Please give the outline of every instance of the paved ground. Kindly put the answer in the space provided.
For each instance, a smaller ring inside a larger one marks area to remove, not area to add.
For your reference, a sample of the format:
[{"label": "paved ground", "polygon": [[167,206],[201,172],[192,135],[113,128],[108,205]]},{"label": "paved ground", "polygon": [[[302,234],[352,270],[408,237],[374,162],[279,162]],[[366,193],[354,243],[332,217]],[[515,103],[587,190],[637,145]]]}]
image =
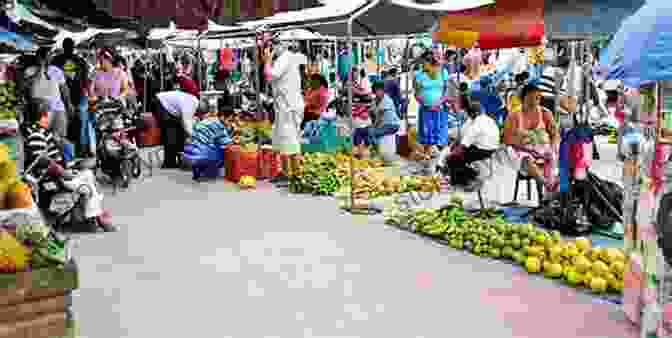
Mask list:
[{"label": "paved ground", "polygon": [[[83,338],[136,338],[159,337],[237,338],[360,337],[438,338],[443,337],[622,338],[635,336],[615,305],[594,303],[594,299],[540,278],[533,278],[509,265],[472,256],[439,246],[386,226],[378,219],[366,220],[339,213],[332,200],[292,195],[268,188],[253,192],[236,192],[221,181],[193,185],[187,173],[163,171],[116,196],[108,196],[106,203],[114,212],[121,231],[117,233],[84,237],[76,249],[81,269],[81,288],[75,296],[74,305]],[[500,194],[491,193],[491,199],[511,200],[512,178],[502,170],[496,181]]]}]

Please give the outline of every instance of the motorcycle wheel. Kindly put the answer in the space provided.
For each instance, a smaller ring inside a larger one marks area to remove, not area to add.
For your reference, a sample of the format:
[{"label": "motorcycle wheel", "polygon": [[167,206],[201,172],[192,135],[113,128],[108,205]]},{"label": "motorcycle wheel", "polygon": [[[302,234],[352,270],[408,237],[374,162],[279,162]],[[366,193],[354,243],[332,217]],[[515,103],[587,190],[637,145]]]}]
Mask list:
[{"label": "motorcycle wheel", "polygon": [[137,179],[141,176],[142,172],[142,164],[141,160],[139,156],[136,156],[131,159],[132,163],[132,177]]}]

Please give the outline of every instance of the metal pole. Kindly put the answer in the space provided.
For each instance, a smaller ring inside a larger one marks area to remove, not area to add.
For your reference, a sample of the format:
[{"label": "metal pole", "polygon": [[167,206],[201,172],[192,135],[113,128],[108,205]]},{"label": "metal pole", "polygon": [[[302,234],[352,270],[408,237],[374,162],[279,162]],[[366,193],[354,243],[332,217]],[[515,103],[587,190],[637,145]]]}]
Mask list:
[{"label": "metal pole", "polygon": [[375,53],[374,53],[377,65],[377,75],[380,80],[381,74],[382,66],[378,61],[378,55],[380,48],[380,40],[376,40],[376,49]]},{"label": "metal pole", "polygon": [[[353,23],[357,18],[379,4],[383,0],[373,0],[366,6],[355,13],[348,19],[347,24],[348,57],[351,64],[348,74],[347,86],[348,102],[347,110],[350,115],[350,128],[354,134],[354,120],[352,114],[353,92],[352,81],[354,65],[353,58]],[[350,203],[349,208],[352,213],[355,210],[354,197],[354,157],[351,153],[350,160]],[[352,137],[352,149],[354,149],[354,137]]]},{"label": "metal pole", "polygon": [[[152,64],[148,62],[146,67],[145,68],[145,77],[143,83],[143,113],[147,114],[148,106],[148,82],[150,78],[151,73],[151,69],[149,66]],[[145,55],[146,61],[149,61],[149,48],[148,44],[149,40],[147,39],[146,38],[145,45]]]}]

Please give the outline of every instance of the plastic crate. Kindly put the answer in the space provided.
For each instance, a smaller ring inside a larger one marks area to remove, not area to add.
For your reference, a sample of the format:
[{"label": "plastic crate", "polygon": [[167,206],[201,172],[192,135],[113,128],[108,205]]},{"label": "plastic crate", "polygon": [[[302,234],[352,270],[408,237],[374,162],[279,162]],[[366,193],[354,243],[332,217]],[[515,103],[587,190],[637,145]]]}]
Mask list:
[{"label": "plastic crate", "polygon": [[302,144],[302,153],[314,153],[318,152],[325,153],[334,153],[344,149],[350,150],[352,146],[351,137],[349,136],[341,137],[343,136],[336,136],[332,139],[327,141],[323,140],[322,142],[313,144]]}]

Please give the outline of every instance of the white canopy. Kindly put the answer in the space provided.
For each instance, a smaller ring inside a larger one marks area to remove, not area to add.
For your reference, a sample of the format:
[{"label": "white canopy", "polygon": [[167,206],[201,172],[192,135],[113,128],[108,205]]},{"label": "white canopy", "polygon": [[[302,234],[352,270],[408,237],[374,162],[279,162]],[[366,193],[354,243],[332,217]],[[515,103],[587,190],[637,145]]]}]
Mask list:
[{"label": "white canopy", "polygon": [[112,33],[121,32],[121,29],[100,29],[88,28],[85,32],[73,33],[68,31],[62,30],[52,39],[56,41],[55,46],[60,47],[64,39],[69,38],[73,39],[76,45],[94,36],[99,33]]},{"label": "white canopy", "polygon": [[[216,50],[225,47],[231,47],[242,48],[254,46],[254,39],[228,39],[220,40],[206,39],[202,39],[200,43],[200,49],[209,50]],[[198,40],[194,39],[186,39],[180,40],[166,41],[166,44],[173,47],[179,47],[192,48],[197,49],[199,46]]]},{"label": "white canopy", "polygon": [[[155,40],[172,39],[177,38],[181,39],[186,38],[195,38],[198,34],[198,30],[191,30],[177,29],[174,23],[171,21],[169,28],[152,29],[149,34],[149,39]],[[219,25],[212,21],[208,21],[208,31],[219,31],[223,32],[240,30],[240,27]]]},{"label": "white canopy", "polygon": [[362,9],[366,11],[353,22],[353,37],[360,38],[379,36],[397,36],[429,32],[440,16],[454,12],[494,4],[495,0],[444,0],[431,4],[421,4],[412,0],[343,0],[336,2],[329,2],[326,6],[297,11],[281,13],[266,19],[243,23],[243,26],[252,29],[259,26],[265,25],[272,30],[282,30],[296,28],[307,28],[324,36],[347,37],[347,20]]},{"label": "white canopy", "polygon": [[323,37],[318,33],[313,33],[307,30],[303,29],[298,29],[294,30],[286,31],[280,34],[280,40],[309,40],[322,39]]}]

